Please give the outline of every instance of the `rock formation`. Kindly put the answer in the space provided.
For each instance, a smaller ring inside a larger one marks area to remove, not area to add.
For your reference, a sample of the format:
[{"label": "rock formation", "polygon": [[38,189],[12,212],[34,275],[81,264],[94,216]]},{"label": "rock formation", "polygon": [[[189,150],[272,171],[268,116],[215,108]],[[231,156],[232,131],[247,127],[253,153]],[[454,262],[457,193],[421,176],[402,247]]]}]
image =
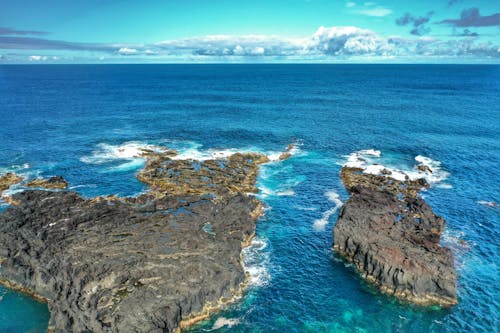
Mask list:
[{"label": "rock formation", "polygon": [[156,150],[145,150],[146,166],[137,177],[150,186],[150,191],[135,198],[101,197],[86,199],[71,191],[28,190],[14,195],[12,201],[17,203],[0,214],[0,282],[9,287],[29,293],[48,302],[50,313],[49,330],[58,332],[173,332],[204,318],[240,293],[247,279],[241,260],[241,248],[249,244],[255,230],[255,220],[260,214],[261,203],[248,192],[257,192],[255,185],[259,164],[269,160],[262,154],[235,154],[227,158],[202,161],[174,159],[177,152],[160,148]]},{"label": "rock formation", "polygon": [[40,188],[49,189],[63,189],[67,188],[68,184],[64,178],[60,176],[52,176],[54,177],[46,178],[41,178],[30,181],[24,186],[29,187]]},{"label": "rock formation", "polygon": [[445,226],[445,221],[434,213],[424,200],[417,195],[420,190],[429,186],[424,179],[399,181],[387,175],[375,175],[363,173],[363,169],[344,167],[341,173],[341,178],[350,196],[340,212],[334,231],[334,249],[354,264],[365,279],[375,284],[384,292],[412,302],[424,305],[438,304],[444,306],[450,306],[457,303],[456,292],[456,274],[450,249],[440,246],[440,237]]},{"label": "rock formation", "polygon": [[23,181],[22,177],[14,173],[9,172],[4,174],[0,176],[0,195],[1,195],[3,191],[7,190],[11,186],[19,183]]}]

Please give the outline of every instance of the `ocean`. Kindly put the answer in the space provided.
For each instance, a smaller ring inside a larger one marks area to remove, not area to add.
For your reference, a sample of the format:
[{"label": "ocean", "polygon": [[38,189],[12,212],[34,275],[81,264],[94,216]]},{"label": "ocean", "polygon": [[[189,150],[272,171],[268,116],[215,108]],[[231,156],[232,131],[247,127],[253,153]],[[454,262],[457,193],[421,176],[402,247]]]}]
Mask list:
[{"label": "ocean", "polygon": [[[460,65],[232,65],[30,65],[0,66],[0,174],[11,170],[27,177],[61,175],[67,179],[72,189],[87,197],[108,194],[131,196],[146,189],[134,176],[145,163],[134,155],[143,145],[158,144],[178,149],[186,157],[203,156],[226,149],[259,151],[271,154],[281,151],[291,142],[298,147],[290,160],[265,164],[258,176],[259,198],[266,204],[265,214],[257,224],[257,236],[244,253],[245,264],[251,275],[250,287],[242,298],[212,318],[192,327],[189,332],[498,332],[500,323],[499,245],[500,241],[500,193],[500,66]],[[342,165],[354,161],[361,156],[366,164],[378,164],[412,173],[416,163],[422,161],[432,167],[431,187],[422,194],[437,214],[442,215],[448,223],[441,244],[452,248],[458,275],[458,305],[450,309],[413,306],[383,295],[359,278],[355,270],[332,253],[333,229],[339,208],[349,198],[338,176]],[[45,332],[49,315],[46,306],[18,293],[0,287],[0,332]]]}]

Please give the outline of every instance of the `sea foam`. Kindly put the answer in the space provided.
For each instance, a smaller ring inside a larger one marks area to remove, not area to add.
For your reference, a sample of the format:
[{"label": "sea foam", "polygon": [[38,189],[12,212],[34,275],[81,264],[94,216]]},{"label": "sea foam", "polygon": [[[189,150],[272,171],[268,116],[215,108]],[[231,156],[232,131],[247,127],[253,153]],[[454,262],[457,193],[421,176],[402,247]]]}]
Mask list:
[{"label": "sea foam", "polygon": [[340,207],[342,207],[343,202],[339,199],[339,195],[335,192],[333,191],[329,191],[325,193],[325,195],[328,199],[330,202],[334,203],[334,206],[323,213],[321,218],[314,221],[313,226],[313,228],[317,231],[324,231],[326,226],[328,223],[331,216],[335,214]]},{"label": "sea foam", "polygon": [[219,317],[214,323],[210,331],[215,330],[217,330],[224,327],[230,328],[240,323],[240,320],[238,319],[231,318]]},{"label": "sea foam", "polygon": [[478,200],[480,201],[477,201],[478,204],[489,207],[494,207],[492,208],[498,207],[498,203],[494,201]]},{"label": "sea foam", "polygon": [[435,185],[446,190],[453,187],[449,184],[441,183],[450,176],[449,172],[442,169],[441,162],[422,155],[417,155],[414,159],[416,163],[411,166],[393,166],[389,160],[385,159],[381,151],[373,149],[362,150],[356,151],[346,156],[342,165],[348,167],[353,167],[362,169],[366,173],[377,175],[382,175],[384,171],[390,171],[390,177],[400,181],[408,179],[413,180],[423,178],[431,185]]},{"label": "sea foam", "polygon": [[269,252],[267,249],[268,245],[266,240],[257,236],[252,240],[250,245],[242,250],[242,254],[244,269],[249,273],[250,277],[249,282],[251,286],[259,287],[268,284],[271,278],[271,277],[268,271],[268,267],[270,262],[270,257]]},{"label": "sea foam", "polygon": [[[230,148],[214,149],[216,148],[203,149],[201,144],[191,141],[165,141],[165,145],[170,148],[177,150],[178,154],[171,158],[175,160],[195,160],[202,161],[212,159],[225,159],[237,153],[249,153],[254,152],[261,153],[267,156],[271,162],[279,161],[279,157],[286,151],[264,151],[258,147]],[[162,150],[159,146],[136,141],[132,141],[117,145],[113,145],[105,143],[100,143],[90,156],[80,158],[81,161],[88,164],[101,164],[119,160],[131,160],[140,158],[144,149],[155,150]],[[301,143],[294,143],[292,148],[287,151],[292,156],[302,153],[300,148]]]},{"label": "sea foam", "polygon": [[80,158],[80,162],[81,161],[88,164],[102,164],[107,163],[118,160],[131,160],[140,158],[142,153],[143,149],[157,149],[157,147],[155,146],[138,142],[129,142],[119,145],[112,145],[104,143],[97,144],[97,149],[92,152],[92,155]]}]

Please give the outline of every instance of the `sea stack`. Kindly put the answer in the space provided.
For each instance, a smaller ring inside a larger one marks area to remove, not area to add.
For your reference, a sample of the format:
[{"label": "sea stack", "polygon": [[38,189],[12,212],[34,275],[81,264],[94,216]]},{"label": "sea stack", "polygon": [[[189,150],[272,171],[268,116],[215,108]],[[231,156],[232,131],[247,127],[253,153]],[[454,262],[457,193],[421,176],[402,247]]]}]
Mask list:
[{"label": "sea stack", "polygon": [[[116,196],[84,198],[72,191],[27,190],[12,196],[13,205],[0,214],[0,282],[10,288],[20,290],[48,303],[50,313],[49,332],[175,332],[206,317],[240,294],[247,280],[241,257],[242,248],[249,245],[255,231],[255,222],[262,212],[262,205],[251,193],[257,193],[256,182],[259,165],[270,160],[265,155],[256,153],[237,153],[228,157],[205,160],[180,159],[176,151],[160,147],[141,152],[147,163],[137,178],[149,186],[149,191],[136,197],[122,198]],[[67,184],[61,177],[31,182],[33,186],[60,189]],[[12,175],[4,176],[7,185],[21,180]]]},{"label": "sea stack", "polygon": [[422,305],[432,305],[451,306],[457,303],[456,290],[456,273],[453,259],[450,249],[440,246],[440,238],[445,226],[445,220],[434,213],[429,205],[418,195],[419,191],[429,186],[424,179],[413,180],[407,179],[403,181],[391,178],[390,174],[377,175],[365,173],[359,168],[343,167],[341,174],[342,181],[350,196],[340,212],[334,231],[334,250],[342,256],[354,264],[363,278],[379,287],[382,292]]}]

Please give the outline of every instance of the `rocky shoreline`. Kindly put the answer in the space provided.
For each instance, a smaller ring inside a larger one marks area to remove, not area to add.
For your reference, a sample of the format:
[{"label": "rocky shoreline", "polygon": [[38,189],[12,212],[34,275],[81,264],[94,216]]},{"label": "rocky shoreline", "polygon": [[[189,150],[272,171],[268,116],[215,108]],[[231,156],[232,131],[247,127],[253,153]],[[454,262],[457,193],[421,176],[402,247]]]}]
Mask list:
[{"label": "rocky shoreline", "polygon": [[440,246],[440,238],[445,226],[444,219],[434,214],[431,208],[417,193],[428,186],[427,182],[423,179],[401,181],[391,178],[390,171],[377,175],[365,173],[360,168],[343,167],[341,174],[342,181],[350,196],[340,212],[334,231],[334,250],[342,256],[354,264],[362,277],[375,285],[383,292],[411,302],[423,305],[432,305],[451,306],[457,303],[456,290],[456,274],[452,255],[450,249]]},{"label": "rocky shoreline", "polygon": [[[106,197],[84,198],[71,191],[26,190],[12,196],[8,201],[14,204],[0,214],[0,282],[8,287],[26,292],[47,303],[50,311],[49,332],[175,332],[207,317],[222,306],[240,295],[247,283],[248,278],[243,266],[241,256],[242,248],[249,245],[255,232],[255,222],[262,212],[262,204],[251,193],[257,193],[256,182],[259,165],[270,161],[266,155],[254,153],[236,153],[227,157],[199,161],[177,158],[178,152],[160,147],[141,152],[147,163],[137,178],[149,186],[149,192],[132,198]],[[67,183],[60,177],[29,182],[25,185],[55,189],[65,188]],[[11,185],[23,179],[9,175],[4,182]]]}]

